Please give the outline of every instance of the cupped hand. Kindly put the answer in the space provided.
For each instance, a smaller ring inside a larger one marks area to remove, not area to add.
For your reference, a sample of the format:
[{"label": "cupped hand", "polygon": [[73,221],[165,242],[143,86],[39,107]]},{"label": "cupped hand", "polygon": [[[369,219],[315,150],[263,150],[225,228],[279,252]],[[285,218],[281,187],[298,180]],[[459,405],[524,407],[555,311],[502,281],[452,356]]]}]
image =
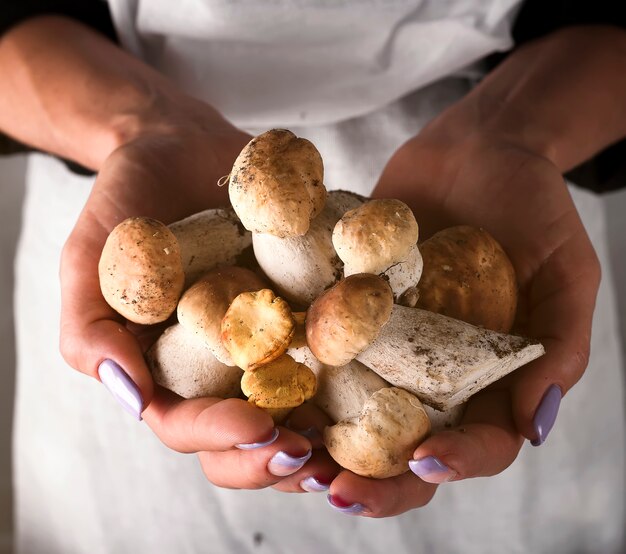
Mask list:
[{"label": "cupped hand", "polygon": [[[61,349],[63,356],[72,367],[103,382],[120,404],[136,418],[143,418],[165,444],[181,452],[198,452],[203,469],[208,479],[221,486],[236,488],[257,488],[275,484],[287,475],[295,476],[311,454],[311,444],[307,438],[284,427],[278,432],[269,416],[243,400],[207,398],[187,400],[154,385],[143,355],[152,328],[129,324],[106,303],[100,291],[97,267],[101,251],[109,232],[127,217],[140,215],[155,218],[167,224],[208,208],[227,205],[227,188],[216,186],[219,178],[229,173],[234,160],[250,137],[221,120],[208,122],[198,119],[155,125],[112,152],[102,165],[88,200],[64,248],[61,265],[62,304]],[[320,453],[310,463],[311,470],[329,465]],[[301,491],[297,480],[292,480],[292,489]]]},{"label": "cupped hand", "polygon": [[545,355],[496,383],[470,400],[463,422],[459,427],[430,437],[416,449],[410,472],[395,478],[375,482],[344,471],[334,481],[329,492],[355,513],[373,517],[394,515],[425,504],[434,494],[435,484],[498,473],[513,463],[526,437],[535,445],[543,444],[555,420],[561,398],[581,377],[588,363],[592,316],[600,278],[599,262],[559,170],[544,153],[535,153],[516,140],[490,132],[470,132],[464,136],[444,118],[434,122],[394,154],[384,171],[372,196],[401,199],[413,209],[420,226],[420,241],[448,226],[466,224],[484,228],[501,243],[514,265],[518,279],[520,298],[514,332],[540,340],[547,350]]}]

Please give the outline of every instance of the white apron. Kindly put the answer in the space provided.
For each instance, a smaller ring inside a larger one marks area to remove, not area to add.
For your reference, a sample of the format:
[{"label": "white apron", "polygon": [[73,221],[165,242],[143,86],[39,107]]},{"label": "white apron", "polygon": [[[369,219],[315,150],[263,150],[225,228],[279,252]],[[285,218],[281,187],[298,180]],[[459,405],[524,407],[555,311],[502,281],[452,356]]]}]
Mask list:
[{"label": "white apron", "polygon": [[[177,454],[164,447],[145,425],[135,422],[117,406],[102,385],[68,369],[58,353],[59,288],[57,275],[60,251],[88,195],[91,179],[70,175],[58,161],[38,155],[31,158],[23,230],[17,264],[16,310],[19,360],[15,431],[16,528],[19,553],[169,553],[368,554],[387,553],[618,553],[623,522],[624,458],[624,403],[613,291],[609,271],[605,271],[595,321],[590,370],[563,402],[557,422],[546,444],[539,449],[525,445],[516,463],[500,476],[442,485],[428,507],[381,521],[339,514],[327,505],[324,494],[284,494],[272,490],[236,491],[219,489],[206,482],[194,456]],[[467,92],[471,83],[461,76],[426,84],[510,43],[507,32],[514,2],[298,1],[209,1],[198,3],[178,0],[175,5],[168,2],[113,3],[114,18],[125,44],[202,98],[209,98],[238,124],[253,132],[285,124],[317,144],[325,160],[327,186],[369,192],[392,152],[436,114]],[[299,89],[302,54],[296,45],[325,49],[329,42],[341,47],[343,41],[362,45],[358,67],[352,74],[348,48],[333,50],[347,79],[335,88],[317,78]],[[273,59],[275,22],[288,22],[277,35],[281,45],[294,44],[287,68],[277,68],[277,98],[253,92],[274,87],[260,68],[246,89],[232,68],[236,57],[260,50],[261,58]],[[598,197],[573,189],[574,198],[603,264],[607,263],[603,207]],[[407,48],[420,60],[400,84],[388,81],[406,70]],[[365,78],[369,94],[335,95],[338,90],[360,90]],[[209,72],[196,56],[203,53],[217,73]],[[363,37],[374,20],[377,31],[372,39]],[[284,90],[286,82],[293,85],[297,102]],[[234,102],[231,90],[252,103]],[[448,47],[435,46],[440,37]]]}]

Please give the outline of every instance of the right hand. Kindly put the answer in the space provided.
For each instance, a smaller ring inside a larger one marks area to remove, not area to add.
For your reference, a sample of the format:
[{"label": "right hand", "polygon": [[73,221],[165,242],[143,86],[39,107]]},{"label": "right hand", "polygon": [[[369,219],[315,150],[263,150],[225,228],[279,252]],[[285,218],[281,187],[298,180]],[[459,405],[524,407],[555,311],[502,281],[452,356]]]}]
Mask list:
[{"label": "right hand", "polygon": [[107,304],[100,291],[98,272],[99,257],[108,234],[118,223],[131,216],[149,216],[167,224],[208,208],[227,205],[227,189],[216,186],[218,179],[229,173],[235,158],[250,138],[211,112],[199,116],[196,107],[193,115],[154,124],[111,153],[102,165],[90,195],[64,248],[61,263],[62,310],[61,333],[61,351],[67,362],[76,369],[101,381],[104,373],[99,371],[103,360],[112,360],[104,365],[115,368],[104,380],[116,399],[139,420],[141,413],[146,422],[166,445],[181,452],[199,452],[201,464],[208,479],[216,485],[233,488],[258,488],[277,484],[287,472],[293,474],[280,488],[301,492],[299,481],[312,474],[330,481],[336,472],[334,465],[325,453],[316,452],[304,469],[285,468],[269,462],[280,451],[295,457],[306,455],[311,449],[310,441],[299,434],[282,427],[277,439],[270,444],[249,450],[242,450],[234,445],[267,442],[274,432],[274,424],[266,413],[243,400],[208,398],[185,400],[155,385],[143,356],[148,345],[144,337],[150,334],[150,328],[130,325]]}]

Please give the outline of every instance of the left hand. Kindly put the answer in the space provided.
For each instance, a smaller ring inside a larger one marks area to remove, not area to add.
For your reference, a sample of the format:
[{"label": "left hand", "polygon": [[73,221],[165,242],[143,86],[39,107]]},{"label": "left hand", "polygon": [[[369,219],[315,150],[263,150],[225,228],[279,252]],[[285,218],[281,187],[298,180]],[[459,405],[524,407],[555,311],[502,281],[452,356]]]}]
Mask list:
[{"label": "left hand", "polygon": [[514,333],[539,339],[547,349],[545,355],[471,398],[461,427],[431,436],[415,450],[414,459],[422,461],[418,470],[421,479],[411,472],[386,480],[371,480],[343,470],[333,482],[329,493],[347,503],[362,506],[361,515],[376,517],[392,516],[425,504],[433,497],[437,483],[498,474],[514,461],[525,438],[542,443],[557,414],[538,409],[547,391],[552,389],[548,408],[558,409],[560,393],[565,394],[581,377],[588,363],[591,323],[600,276],[599,263],[559,170],[545,157],[493,132],[469,132],[462,137],[458,132],[460,124],[453,110],[435,121],[396,152],[383,172],[373,196],[401,199],[413,209],[420,226],[420,241],[448,226],[464,224],[485,228],[500,242],[512,261],[518,278],[520,299]]}]

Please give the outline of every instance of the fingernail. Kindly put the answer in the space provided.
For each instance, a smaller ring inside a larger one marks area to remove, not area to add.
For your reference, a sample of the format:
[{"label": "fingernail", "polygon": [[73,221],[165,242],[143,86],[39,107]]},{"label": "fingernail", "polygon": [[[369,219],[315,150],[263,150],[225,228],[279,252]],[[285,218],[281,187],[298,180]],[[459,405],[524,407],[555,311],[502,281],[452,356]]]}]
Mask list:
[{"label": "fingernail", "polygon": [[137,386],[120,366],[114,360],[106,359],[98,366],[98,374],[101,381],[120,405],[138,421],[142,420],[141,414],[143,407],[143,402],[141,394]]},{"label": "fingernail", "polygon": [[235,445],[236,448],[244,450],[252,450],[264,447],[269,445],[276,441],[279,435],[279,428],[274,428],[271,436],[268,440],[260,442],[248,443],[240,443]]},{"label": "fingernail", "polygon": [[312,454],[311,449],[304,456],[298,457],[294,457],[282,451],[277,452],[268,463],[268,470],[272,475],[281,477],[290,475],[294,473],[304,466],[304,465],[310,458]]},{"label": "fingernail", "polygon": [[556,385],[551,385],[547,390],[542,399],[538,407],[533,420],[534,427],[537,438],[531,441],[532,446],[539,446],[543,444],[554,425],[559,409],[562,396],[562,390]]},{"label": "fingernail", "polygon": [[327,483],[313,476],[309,476],[300,482],[300,487],[304,490],[308,492],[323,492],[329,490],[330,486],[330,483]]},{"label": "fingernail", "polygon": [[331,507],[338,511],[342,513],[354,515],[358,515],[362,514],[367,510],[363,504],[357,503],[350,503],[342,499],[336,495],[327,494],[327,500]]},{"label": "fingernail", "polygon": [[417,460],[409,460],[409,466],[412,472],[423,480],[432,483],[443,483],[449,481],[456,476],[456,472],[452,470],[442,462],[436,456],[428,456]]}]

